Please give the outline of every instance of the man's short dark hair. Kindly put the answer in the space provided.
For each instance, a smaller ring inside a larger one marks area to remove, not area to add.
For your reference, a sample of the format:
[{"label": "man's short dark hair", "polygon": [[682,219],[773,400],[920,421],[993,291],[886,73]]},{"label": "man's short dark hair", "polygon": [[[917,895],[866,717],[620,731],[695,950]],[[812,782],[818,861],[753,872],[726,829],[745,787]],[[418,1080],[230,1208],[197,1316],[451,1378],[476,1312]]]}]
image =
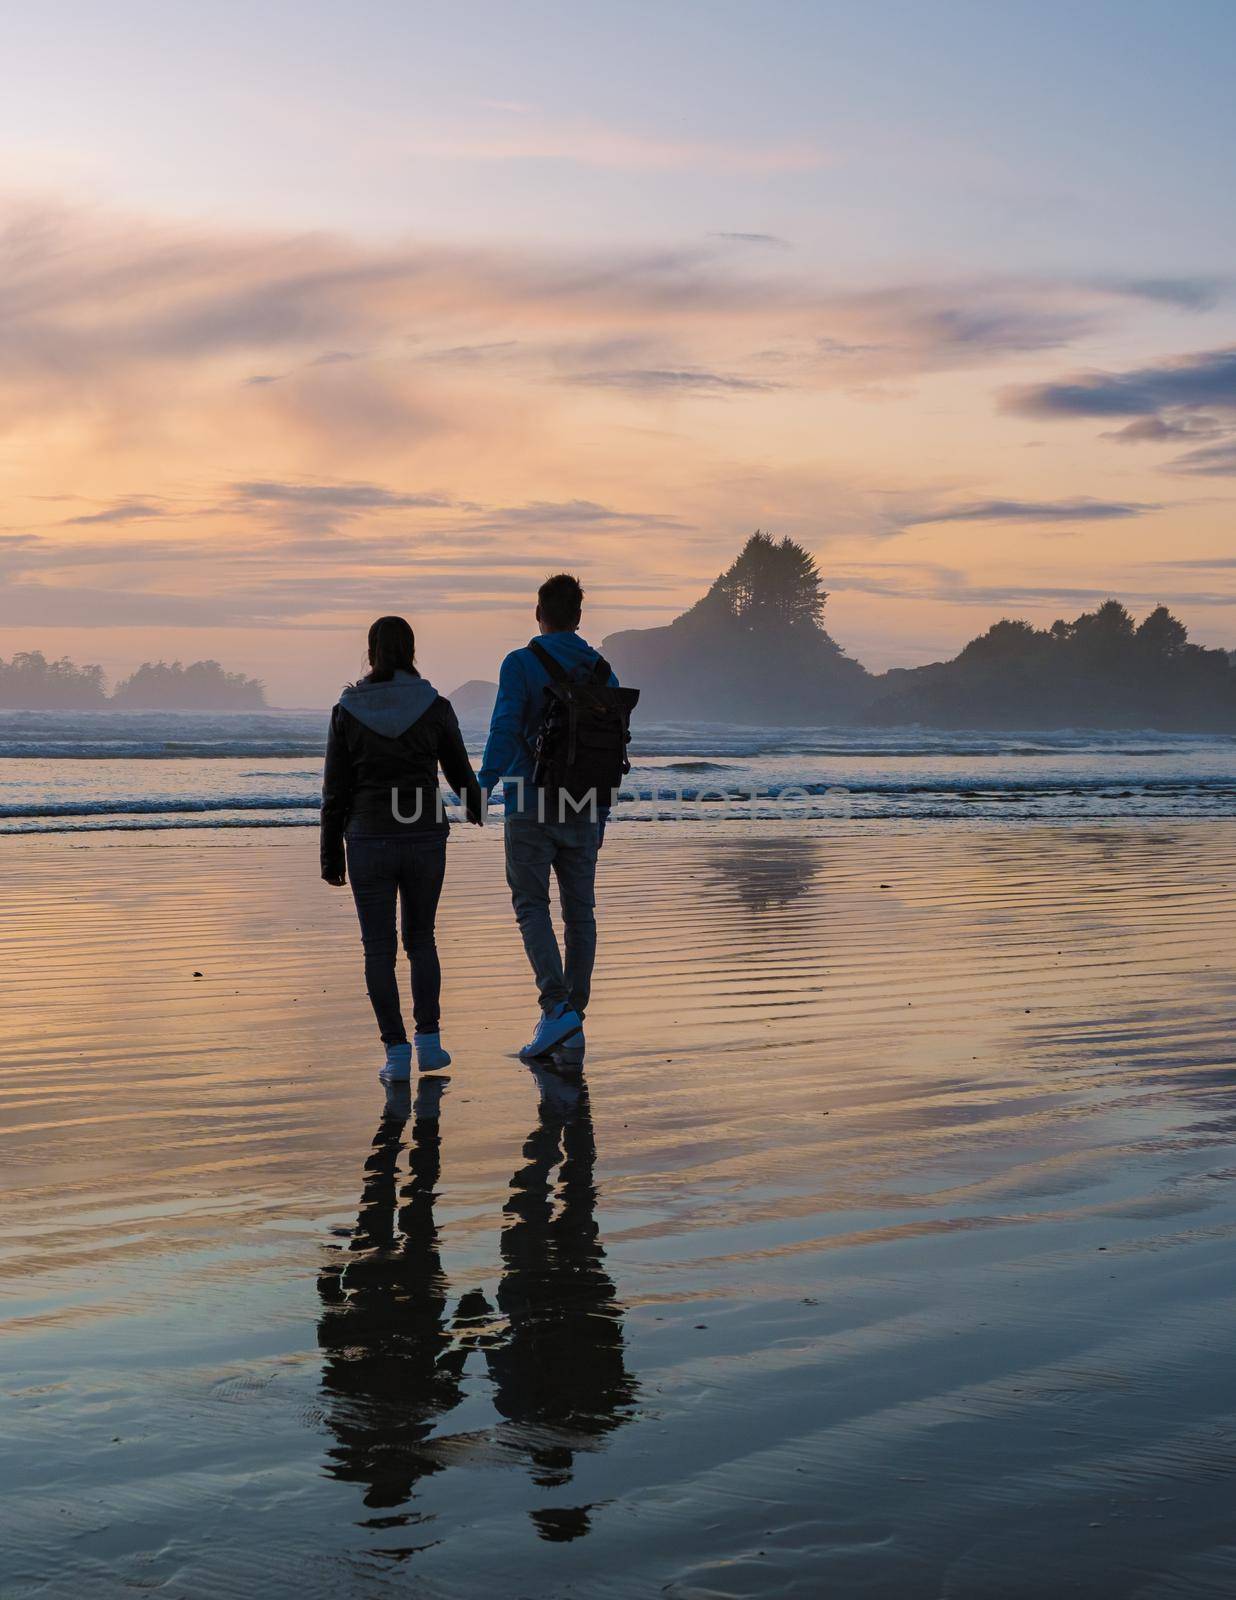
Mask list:
[{"label": "man's short dark hair", "polygon": [[559,573],[548,578],[538,589],[538,604],[542,620],[555,630],[571,630],[577,627],[581,618],[584,591],[578,579],[571,574]]}]

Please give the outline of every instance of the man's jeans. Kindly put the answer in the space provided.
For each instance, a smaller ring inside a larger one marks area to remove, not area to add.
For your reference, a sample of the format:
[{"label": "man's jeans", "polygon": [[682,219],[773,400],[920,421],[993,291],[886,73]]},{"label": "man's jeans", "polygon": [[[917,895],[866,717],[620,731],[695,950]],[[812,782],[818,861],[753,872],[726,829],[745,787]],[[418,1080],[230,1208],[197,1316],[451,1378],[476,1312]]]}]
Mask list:
[{"label": "man's jeans", "polygon": [[[578,819],[567,822],[539,821],[533,816],[507,816],[504,827],[506,870],[516,916],[538,988],[541,1008],[547,1014],[565,1000],[582,1016],[588,1003],[596,949],[595,878],[598,848],[598,828],[596,822]],[[557,878],[565,931],[565,968],[551,919],[549,894],[551,870]]]},{"label": "man's jeans", "polygon": [[384,1043],[406,1042],[407,1036],[401,1010],[397,974],[396,900],[398,895],[402,943],[410,961],[415,1028],[419,1034],[439,1031],[441,974],[435,939],[435,918],[445,872],[446,840],[407,833],[396,836],[347,838],[347,868],[361,927],[366,985]]}]

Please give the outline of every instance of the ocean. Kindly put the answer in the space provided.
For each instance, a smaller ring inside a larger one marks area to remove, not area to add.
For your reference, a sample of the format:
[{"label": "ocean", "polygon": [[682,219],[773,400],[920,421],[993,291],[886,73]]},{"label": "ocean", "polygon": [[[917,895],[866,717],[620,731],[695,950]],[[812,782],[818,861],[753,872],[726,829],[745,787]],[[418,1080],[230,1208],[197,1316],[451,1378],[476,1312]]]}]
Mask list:
[{"label": "ocean", "polygon": [[[917,729],[755,728],[708,724],[638,725],[632,744],[632,769],[613,820],[621,822],[831,816],[876,819],[1036,820],[1106,818],[1192,818],[1236,815],[1236,738],[1085,729],[1017,734]],[[253,714],[0,711],[0,833],[43,833],[87,830],[313,826],[316,822],[326,711],[268,711]],[[484,742],[484,725],[464,723],[465,739],[477,763]]]}]

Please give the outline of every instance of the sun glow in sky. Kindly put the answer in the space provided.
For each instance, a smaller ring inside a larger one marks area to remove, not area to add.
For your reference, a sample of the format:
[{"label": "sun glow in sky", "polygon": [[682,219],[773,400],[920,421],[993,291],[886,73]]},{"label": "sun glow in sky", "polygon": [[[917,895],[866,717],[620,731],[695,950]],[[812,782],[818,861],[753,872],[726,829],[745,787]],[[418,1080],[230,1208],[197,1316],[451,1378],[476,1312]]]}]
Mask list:
[{"label": "sun glow in sky", "polygon": [[266,678],[276,704],[326,704],[358,669],[364,626],[382,610],[413,619],[426,672],[443,688],[495,672],[501,653],[531,632],[529,596],[546,571],[569,565],[589,589],[589,635],[665,622],[692,601],[756,526],[798,537],[819,557],[837,640],[872,668],[940,658],[1002,614],[1046,622],[1116,593],[1139,611],[1166,600],[1202,642],[1236,646],[1236,255],[1235,11],[1225,4],[711,3],[157,5],[50,2],[7,17],[0,156],[0,655],[35,647],[124,671],[150,656],[211,657]]}]

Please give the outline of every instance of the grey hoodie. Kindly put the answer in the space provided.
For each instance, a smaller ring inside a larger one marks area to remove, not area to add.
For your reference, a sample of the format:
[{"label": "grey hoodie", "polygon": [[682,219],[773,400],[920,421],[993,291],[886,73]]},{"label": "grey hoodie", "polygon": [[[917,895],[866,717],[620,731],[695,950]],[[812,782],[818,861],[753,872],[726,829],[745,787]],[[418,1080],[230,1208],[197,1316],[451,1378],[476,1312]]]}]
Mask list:
[{"label": "grey hoodie", "polygon": [[447,834],[447,827],[440,803],[439,767],[453,790],[463,798],[469,819],[480,818],[484,808],[453,709],[423,677],[401,670],[388,681],[358,683],[343,691],[332,715],[327,737],[322,810],[322,866],[335,882],[343,870],[344,836],[389,836],[411,832]]},{"label": "grey hoodie", "polygon": [[422,717],[438,697],[436,689],[424,678],[403,670],[396,670],[391,680],[379,682],[362,681],[344,688],[338,703],[366,727],[385,738],[397,738]]}]

